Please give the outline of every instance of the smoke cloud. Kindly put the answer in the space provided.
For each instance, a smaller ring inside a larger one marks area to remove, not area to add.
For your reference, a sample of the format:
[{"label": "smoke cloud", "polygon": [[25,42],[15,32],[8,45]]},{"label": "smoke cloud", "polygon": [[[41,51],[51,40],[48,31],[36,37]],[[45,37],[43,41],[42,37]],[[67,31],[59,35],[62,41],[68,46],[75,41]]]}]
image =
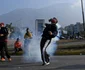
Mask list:
[{"label": "smoke cloud", "polygon": [[[23,44],[26,44],[23,46],[23,50],[24,50],[23,58],[22,59],[23,62],[27,63],[27,62],[41,62],[40,40],[41,40],[41,36],[39,35],[39,36],[33,35],[33,38],[32,39],[28,40],[28,42],[26,42],[27,40],[25,40],[25,43],[23,42]],[[56,41],[58,41],[60,39],[56,36],[55,38],[52,39],[51,43],[50,43],[50,45],[48,46],[47,51],[52,57],[57,48],[57,42]],[[60,28],[60,25],[56,25],[59,26],[58,28]],[[58,34],[59,35],[59,33]],[[29,43],[28,42],[29,42]],[[28,44],[27,43],[28,43]]]},{"label": "smoke cloud", "polygon": [[[29,44],[28,42],[25,42],[26,47],[25,45],[23,48],[24,52],[23,57],[24,62],[36,62],[41,61],[41,57],[40,46],[40,39],[38,37],[34,36],[33,37],[33,38],[29,40]],[[27,41],[27,40],[26,39],[26,41]],[[27,43],[28,43],[28,44],[27,45]]]},{"label": "smoke cloud", "polygon": [[[41,38],[38,36],[39,37],[34,36],[33,37],[27,45],[27,41],[25,44],[26,46],[23,47],[24,52],[23,57],[23,61],[26,62],[41,62],[41,55],[40,46],[40,42]],[[53,38],[51,44],[48,46],[47,51],[51,56],[53,55],[56,50],[57,46],[56,41],[58,40],[57,36],[56,38]]]}]

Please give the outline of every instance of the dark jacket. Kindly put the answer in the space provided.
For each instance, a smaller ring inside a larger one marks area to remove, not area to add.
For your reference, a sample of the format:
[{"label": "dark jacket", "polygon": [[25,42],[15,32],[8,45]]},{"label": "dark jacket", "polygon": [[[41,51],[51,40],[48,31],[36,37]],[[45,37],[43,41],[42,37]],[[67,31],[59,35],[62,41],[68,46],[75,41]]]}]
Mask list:
[{"label": "dark jacket", "polygon": [[0,30],[0,34],[3,34],[3,36],[0,36],[0,42],[1,42],[6,40],[8,35],[8,31],[6,27],[1,27]]},{"label": "dark jacket", "polygon": [[[46,27],[43,32],[42,37],[48,39],[54,38],[57,34],[57,28],[56,24],[46,24],[45,23]],[[53,32],[52,33],[52,35],[49,34],[49,31]]]}]

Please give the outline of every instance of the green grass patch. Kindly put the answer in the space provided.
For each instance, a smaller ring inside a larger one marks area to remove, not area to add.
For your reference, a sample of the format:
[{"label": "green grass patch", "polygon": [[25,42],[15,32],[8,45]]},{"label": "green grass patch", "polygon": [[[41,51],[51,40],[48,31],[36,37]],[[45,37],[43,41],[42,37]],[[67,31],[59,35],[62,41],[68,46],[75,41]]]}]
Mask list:
[{"label": "green grass patch", "polygon": [[85,44],[84,43],[80,44],[82,43],[79,43],[75,44],[68,44],[60,45],[58,46],[56,51],[55,54],[56,55],[85,55]]},{"label": "green grass patch", "polygon": [[77,44],[75,45],[70,45],[58,46],[58,49],[84,49],[85,48],[85,44]]},{"label": "green grass patch", "polygon": [[21,55],[23,55],[23,51],[20,51],[16,53],[12,52],[9,52],[10,55],[18,55],[16,56]]},{"label": "green grass patch", "polygon": [[55,55],[85,55],[85,49],[76,50],[72,49],[70,50],[57,50],[55,53]]}]

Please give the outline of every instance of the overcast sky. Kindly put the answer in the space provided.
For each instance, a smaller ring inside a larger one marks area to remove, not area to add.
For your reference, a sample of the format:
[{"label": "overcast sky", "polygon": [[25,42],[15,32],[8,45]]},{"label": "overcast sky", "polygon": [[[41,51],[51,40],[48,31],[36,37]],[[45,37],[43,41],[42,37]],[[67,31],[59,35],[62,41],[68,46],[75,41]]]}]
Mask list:
[{"label": "overcast sky", "polygon": [[[30,8],[36,9],[40,9],[42,13],[42,9],[45,8],[47,9],[49,6],[51,10],[47,13],[49,13],[56,14],[56,12],[59,20],[59,23],[63,25],[61,26],[64,26],[72,24],[76,24],[76,22],[81,22],[82,24],[82,17],[81,4],[81,0],[0,0],[0,15],[2,15],[10,12],[17,9]],[[84,12],[85,10],[85,0],[83,0],[84,8]],[[54,9],[55,11],[55,13],[51,13],[53,12]],[[54,8],[55,5],[56,8]]]},{"label": "overcast sky", "polygon": [[[65,3],[66,4],[72,4],[70,5],[74,8],[79,7],[80,9],[80,0],[0,0],[0,15],[4,14],[19,8],[31,8],[38,9],[44,7],[46,7],[50,5],[57,4]],[[85,7],[85,6],[84,4],[84,9]],[[82,0],[84,1],[85,1],[85,0]],[[83,3],[85,4],[85,2]]]}]

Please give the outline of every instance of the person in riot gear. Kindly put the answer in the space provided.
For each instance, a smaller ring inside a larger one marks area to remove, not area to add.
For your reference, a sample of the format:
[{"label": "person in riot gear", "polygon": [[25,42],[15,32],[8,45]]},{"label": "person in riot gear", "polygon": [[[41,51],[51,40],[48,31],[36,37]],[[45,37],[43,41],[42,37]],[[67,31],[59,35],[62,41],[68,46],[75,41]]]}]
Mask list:
[{"label": "person in riot gear", "polygon": [[[4,27],[4,23],[0,23],[0,47],[1,57],[1,61],[5,61],[5,56],[6,53],[6,57],[7,57],[10,62],[11,60],[11,58],[9,54],[8,54],[7,41],[8,31],[6,27]],[[4,50],[5,51],[5,55],[4,52]]]},{"label": "person in riot gear", "polygon": [[55,37],[57,34],[57,28],[56,23],[59,21],[55,18],[51,18],[50,20],[49,18],[49,22],[51,22],[51,24],[45,24],[46,27],[45,28],[43,31],[42,38],[40,43],[41,57],[43,64],[41,65],[46,65],[50,64],[50,60],[49,57],[50,57],[48,53],[47,54],[46,50],[48,46],[51,42],[51,39]]}]

